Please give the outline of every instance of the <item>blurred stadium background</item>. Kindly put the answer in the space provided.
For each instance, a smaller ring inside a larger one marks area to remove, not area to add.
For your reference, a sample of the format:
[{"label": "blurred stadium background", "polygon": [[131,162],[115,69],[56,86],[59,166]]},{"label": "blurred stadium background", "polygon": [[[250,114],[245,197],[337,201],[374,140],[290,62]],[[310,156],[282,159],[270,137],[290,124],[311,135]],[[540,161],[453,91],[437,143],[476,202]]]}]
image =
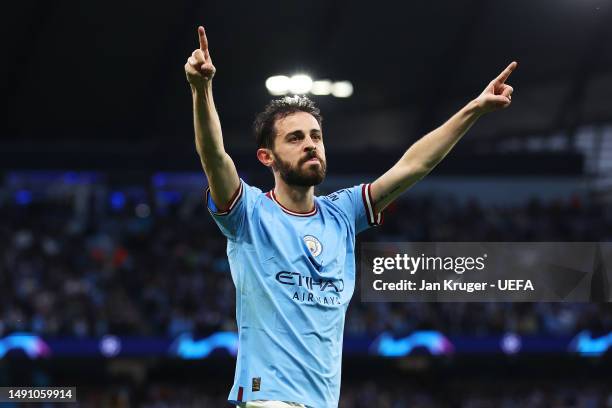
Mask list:
[{"label": "blurred stadium background", "polygon": [[[359,237],[362,241],[612,241],[612,4],[602,0],[483,1],[406,3],[332,0],[305,2],[80,2],[11,2],[2,25],[3,61],[0,78],[4,99],[0,132],[0,385],[77,385],[80,406],[224,407],[233,375],[235,347],[234,290],[228,270],[224,239],[207,213],[202,199],[206,181],[193,145],[191,98],[182,67],[197,43],[196,25],[205,25],[217,73],[213,89],[224,129],[225,145],[248,183],[270,189],[273,178],[255,159],[250,123],[271,97],[264,84],[269,76],[301,74],[353,84],[351,97],[311,95],[323,112],[329,175],[319,194],[373,179],[394,163],[409,145],[461,107],[513,59],[520,63],[510,82],[516,88],[510,109],[482,119],[438,168],[386,212],[386,224]],[[609,303],[362,303],[357,289],[346,319],[341,407],[612,407],[612,308]]]}]

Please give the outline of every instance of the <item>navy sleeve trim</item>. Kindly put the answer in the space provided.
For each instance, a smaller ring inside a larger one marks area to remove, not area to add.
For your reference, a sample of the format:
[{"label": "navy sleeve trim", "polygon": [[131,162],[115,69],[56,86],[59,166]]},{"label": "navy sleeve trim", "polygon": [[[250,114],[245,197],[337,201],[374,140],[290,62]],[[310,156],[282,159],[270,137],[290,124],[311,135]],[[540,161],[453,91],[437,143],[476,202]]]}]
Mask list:
[{"label": "navy sleeve trim", "polygon": [[210,187],[207,187],[206,192],[206,197],[207,205],[209,212],[213,215],[217,216],[221,216],[228,215],[236,205],[241,197],[242,196],[243,186],[242,180],[240,180],[239,187],[230,200],[227,209],[220,211],[216,206],[214,202],[210,193]]},{"label": "navy sleeve trim", "polygon": [[382,212],[374,214],[374,208],[371,196],[371,184],[362,184],[362,197],[366,212],[367,221],[370,226],[380,226],[383,222],[383,216]]}]

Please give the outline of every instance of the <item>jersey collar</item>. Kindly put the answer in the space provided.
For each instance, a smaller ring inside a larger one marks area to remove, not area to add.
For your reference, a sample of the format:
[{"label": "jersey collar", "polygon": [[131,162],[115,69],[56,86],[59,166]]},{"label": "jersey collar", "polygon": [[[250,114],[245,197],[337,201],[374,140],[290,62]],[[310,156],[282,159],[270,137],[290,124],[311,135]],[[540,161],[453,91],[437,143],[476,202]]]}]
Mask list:
[{"label": "jersey collar", "polygon": [[318,210],[316,203],[314,204],[314,208],[311,210],[307,212],[299,212],[293,211],[285,207],[278,201],[274,192],[274,190],[270,190],[270,191],[266,193],[266,196],[276,203],[285,213],[295,216],[301,217],[305,217],[312,216],[316,214]]}]

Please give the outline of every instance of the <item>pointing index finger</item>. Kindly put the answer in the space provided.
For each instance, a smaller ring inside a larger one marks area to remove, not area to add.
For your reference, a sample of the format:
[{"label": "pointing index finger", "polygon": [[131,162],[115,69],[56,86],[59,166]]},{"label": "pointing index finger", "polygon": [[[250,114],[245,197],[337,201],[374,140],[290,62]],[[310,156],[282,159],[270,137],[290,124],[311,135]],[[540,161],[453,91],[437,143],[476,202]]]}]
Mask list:
[{"label": "pointing index finger", "polygon": [[516,61],[511,62],[506,68],[494,81],[500,84],[503,84],[518,65]]},{"label": "pointing index finger", "polygon": [[205,32],[204,27],[200,26],[198,28],[198,32],[200,48],[202,51],[206,51],[208,49],[208,45],[207,38]]}]

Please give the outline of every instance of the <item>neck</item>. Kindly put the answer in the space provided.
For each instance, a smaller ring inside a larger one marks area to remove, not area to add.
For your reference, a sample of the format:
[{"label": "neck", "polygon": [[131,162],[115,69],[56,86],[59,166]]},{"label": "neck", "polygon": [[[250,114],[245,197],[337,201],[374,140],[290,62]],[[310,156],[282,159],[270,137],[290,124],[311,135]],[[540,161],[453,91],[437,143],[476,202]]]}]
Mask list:
[{"label": "neck", "polygon": [[307,187],[297,186],[286,184],[282,179],[277,178],[274,190],[275,196],[278,202],[291,211],[303,213],[311,211],[314,207],[314,186]]}]

